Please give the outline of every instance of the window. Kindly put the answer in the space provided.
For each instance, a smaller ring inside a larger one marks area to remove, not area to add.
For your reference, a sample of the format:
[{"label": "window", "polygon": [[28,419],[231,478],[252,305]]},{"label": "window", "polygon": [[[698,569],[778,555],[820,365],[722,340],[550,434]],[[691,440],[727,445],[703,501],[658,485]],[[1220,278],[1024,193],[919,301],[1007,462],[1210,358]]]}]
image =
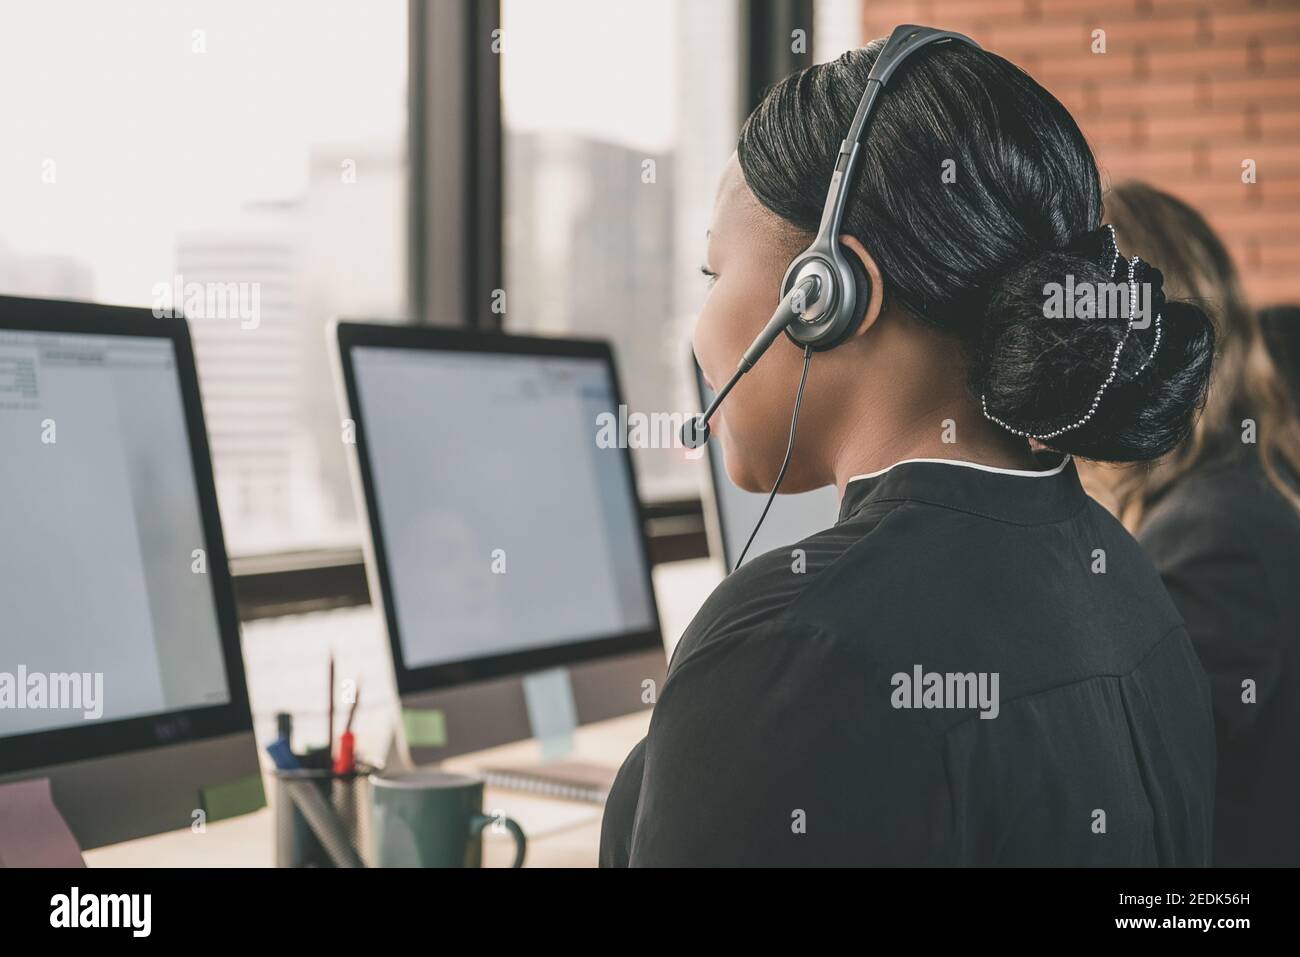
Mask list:
[{"label": "window", "polygon": [[[612,338],[629,413],[690,412],[696,402],[690,377],[689,332],[707,289],[699,271],[717,180],[737,140],[739,103],[739,12],[736,0],[672,0],[648,5],[638,0],[503,0],[501,72],[504,133],[505,329],[513,331]],[[634,451],[642,497],[650,501],[697,496],[700,462],[680,448],[639,448]]]},{"label": "window", "polygon": [[360,4],[346,0],[204,0],[180,4],[167,0],[111,4],[88,0],[48,0],[11,6],[0,34],[0,126],[7,142],[0,161],[0,293],[184,309],[191,320],[228,546],[234,555],[355,543],[358,536],[325,342],[325,327],[333,316],[397,318],[404,314],[405,266],[407,4],[399,0]]},{"label": "window", "polygon": [[813,60],[817,63],[833,61],[846,51],[861,47],[873,37],[863,38],[863,0],[814,0]]}]

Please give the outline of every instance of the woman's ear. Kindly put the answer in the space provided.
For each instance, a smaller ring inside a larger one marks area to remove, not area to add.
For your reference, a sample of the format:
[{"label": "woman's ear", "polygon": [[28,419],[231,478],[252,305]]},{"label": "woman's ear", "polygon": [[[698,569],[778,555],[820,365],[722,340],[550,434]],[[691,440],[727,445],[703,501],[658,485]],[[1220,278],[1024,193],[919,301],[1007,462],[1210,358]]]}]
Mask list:
[{"label": "woman's ear", "polygon": [[839,238],[840,242],[849,252],[857,257],[865,269],[870,282],[871,295],[866,309],[864,318],[854,331],[853,336],[860,335],[873,325],[883,309],[884,282],[879,268],[876,262],[857,238],[843,233]]}]

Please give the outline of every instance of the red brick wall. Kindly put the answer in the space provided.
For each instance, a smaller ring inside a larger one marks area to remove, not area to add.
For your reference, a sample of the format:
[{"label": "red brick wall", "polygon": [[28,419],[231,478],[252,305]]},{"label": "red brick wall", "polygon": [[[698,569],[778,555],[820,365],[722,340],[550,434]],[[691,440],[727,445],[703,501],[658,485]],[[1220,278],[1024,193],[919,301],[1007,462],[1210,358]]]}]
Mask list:
[{"label": "red brick wall", "polygon": [[[1231,248],[1255,305],[1300,301],[1300,0],[863,0],[864,39],[887,35],[896,24],[909,22],[957,30],[1022,67],[1056,95],[1075,116],[1096,153],[1104,185],[1139,177],[1188,201],[1205,215]],[[1256,184],[1242,184],[1242,161],[1256,160]],[[1107,53],[1091,53],[1094,29],[1105,30]]]}]

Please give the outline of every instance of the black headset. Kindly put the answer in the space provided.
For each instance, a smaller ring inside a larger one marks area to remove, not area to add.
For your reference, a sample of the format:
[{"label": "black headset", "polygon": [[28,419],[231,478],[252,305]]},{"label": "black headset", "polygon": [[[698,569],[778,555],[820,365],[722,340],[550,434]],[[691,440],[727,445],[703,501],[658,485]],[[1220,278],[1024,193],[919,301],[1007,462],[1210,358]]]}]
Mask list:
[{"label": "black headset", "polygon": [[[682,428],[682,444],[691,449],[702,447],[709,437],[709,420],[739,379],[748,372],[782,332],[805,352],[804,379],[811,353],[831,349],[850,338],[865,316],[872,295],[871,283],[860,257],[839,242],[845,208],[865,129],[878,98],[894,74],[909,56],[934,43],[956,41],[981,49],[971,38],[959,33],[908,24],[895,27],[869,72],[864,91],[847,134],[840,145],[816,237],[790,264],[781,283],[781,301],[768,324],[743,354],[736,371],[703,413],[688,420]],[[804,382],[801,378],[786,458],[768,500],[769,507],[784,474],[794,443],[794,431]],[[766,507],[750,538],[751,543],[767,513]]]},{"label": "black headset", "polygon": [[746,374],[783,331],[797,346],[825,351],[847,340],[864,318],[871,296],[871,283],[860,257],[839,242],[847,199],[865,128],[882,91],[903,62],[911,55],[935,42],[958,41],[979,49],[978,44],[963,34],[915,25],[900,25],[894,29],[870,70],[863,93],[847,135],[841,142],[816,237],[808,248],[795,257],[785,273],[781,288],[782,299],[773,317],[743,355],[737,369],[704,412],[688,421],[683,429],[683,445],[697,449],[708,439],[708,420],[741,376]]},{"label": "black headset", "polygon": [[808,295],[796,321],[786,326],[785,332],[794,343],[819,351],[830,349],[849,338],[864,317],[871,295],[870,281],[860,258],[839,242],[846,203],[865,127],[876,103],[894,73],[910,55],[933,43],[954,40],[979,48],[975,42],[962,34],[913,25],[901,25],[893,31],[872,67],[848,134],[840,145],[817,235],[811,245],[794,259],[787,270],[780,290],[784,299],[798,284],[814,278],[818,291],[826,291],[814,300]]}]

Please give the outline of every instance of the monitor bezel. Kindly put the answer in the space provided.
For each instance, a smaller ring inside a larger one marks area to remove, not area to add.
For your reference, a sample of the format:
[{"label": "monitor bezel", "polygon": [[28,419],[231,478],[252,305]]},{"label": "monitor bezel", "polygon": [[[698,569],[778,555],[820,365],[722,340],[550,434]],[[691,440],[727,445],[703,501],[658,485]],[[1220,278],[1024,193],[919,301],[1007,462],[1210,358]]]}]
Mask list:
[{"label": "monitor bezel", "polygon": [[[711,534],[711,549],[722,559],[724,575],[733,570],[733,561],[721,499],[720,483],[729,480],[726,474],[721,448],[717,440],[706,443],[705,455],[708,474],[705,500],[707,529]],[[701,412],[706,408],[711,396],[701,367],[691,348],[689,358],[695,384],[697,401]]]},{"label": "monitor bezel", "polygon": [[620,449],[628,493],[637,511],[637,530],[651,621],[647,628],[543,647],[437,664],[408,666],[403,648],[380,518],[352,353],[359,348],[591,359],[604,363],[611,385],[616,409],[624,402],[613,353],[608,343],[602,340],[524,336],[491,331],[353,321],[337,322],[335,340],[346,408],[354,426],[354,475],[360,482],[368,530],[367,561],[372,567],[372,590],[378,584],[399,695],[420,694],[505,676],[519,675],[652,649],[663,650],[662,631],[653,583],[650,549],[630,449]]},{"label": "monitor bezel", "polygon": [[[706,523],[706,531],[709,541],[710,553],[721,559],[724,576],[735,571],[734,561],[737,556],[730,537],[724,505],[724,488],[732,483],[726,470],[725,456],[720,442],[715,439],[707,443],[706,457],[708,463],[707,474],[701,484],[701,497]],[[688,360],[691,366],[699,408],[702,413],[712,399],[713,394],[707,383],[702,369],[691,350]],[[795,499],[815,494],[821,489],[815,489],[787,496]],[[752,550],[746,558],[746,564],[764,553],[762,549]],[[829,511],[831,521],[825,528],[832,528],[838,516],[838,508]],[[823,529],[812,529],[806,535],[816,534]],[[765,498],[765,493],[745,493]],[[790,547],[803,539],[796,539]],[[761,543],[761,536],[754,541]]]},{"label": "monitor bezel", "polygon": [[53,300],[0,296],[0,332],[36,332],[167,340],[171,342],[185,419],[185,424],[207,558],[207,570],[217,617],[229,697],[227,704],[199,706],[111,720],[88,721],[69,726],[0,737],[0,769],[6,774],[100,757],[137,752],[251,731],[253,726],[242,656],[236,599],[225,546],[189,326],[185,318],[156,317],[150,309],[108,305],[70,300]]}]

